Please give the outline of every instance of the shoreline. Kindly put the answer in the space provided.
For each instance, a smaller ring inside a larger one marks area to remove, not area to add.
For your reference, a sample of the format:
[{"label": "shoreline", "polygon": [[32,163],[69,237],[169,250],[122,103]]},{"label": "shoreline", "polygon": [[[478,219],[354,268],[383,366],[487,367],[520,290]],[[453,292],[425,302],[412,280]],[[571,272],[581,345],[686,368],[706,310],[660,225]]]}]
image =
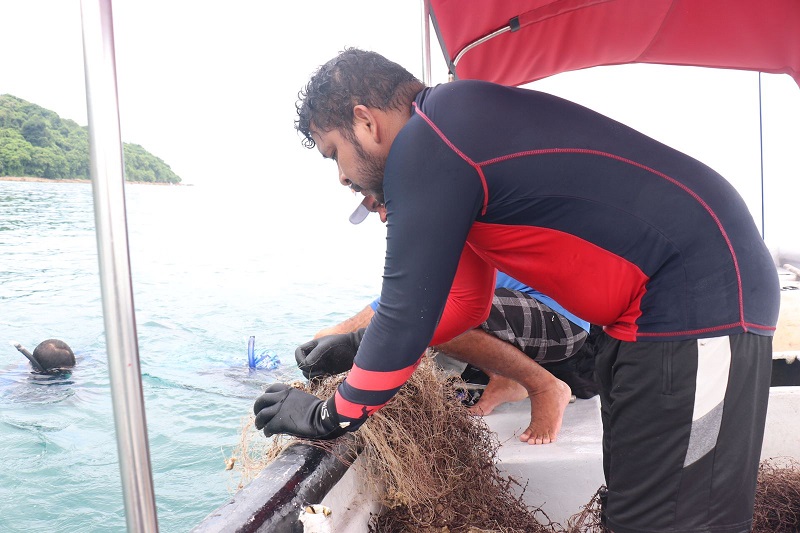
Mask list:
[{"label": "shoreline", "polygon": [[[87,179],[69,178],[55,179],[35,177],[0,176],[0,181],[25,182],[56,183],[80,183],[91,184],[91,180]],[[130,181],[126,180],[125,184],[169,186],[187,186],[190,184],[179,183],[175,184],[171,183],[155,182],[144,182]]]}]

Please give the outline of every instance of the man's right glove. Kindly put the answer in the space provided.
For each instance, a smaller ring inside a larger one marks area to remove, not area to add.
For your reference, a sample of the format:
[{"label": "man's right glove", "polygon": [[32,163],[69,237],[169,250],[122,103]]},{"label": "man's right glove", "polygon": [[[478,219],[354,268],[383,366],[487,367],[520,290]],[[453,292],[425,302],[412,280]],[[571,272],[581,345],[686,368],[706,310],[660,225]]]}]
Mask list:
[{"label": "man's right glove", "polygon": [[[286,434],[303,438],[328,440],[339,437],[347,431],[340,425],[333,395],[326,402],[313,395],[282,383],[273,383],[267,387],[264,393],[255,401],[254,408],[256,429],[262,430],[267,438],[275,434]],[[345,423],[346,428],[350,423]]]},{"label": "man's right glove", "polygon": [[366,327],[351,333],[330,335],[301,344],[295,351],[295,355],[298,366],[307,379],[337,374],[347,371],[352,367],[355,356],[366,329]]}]

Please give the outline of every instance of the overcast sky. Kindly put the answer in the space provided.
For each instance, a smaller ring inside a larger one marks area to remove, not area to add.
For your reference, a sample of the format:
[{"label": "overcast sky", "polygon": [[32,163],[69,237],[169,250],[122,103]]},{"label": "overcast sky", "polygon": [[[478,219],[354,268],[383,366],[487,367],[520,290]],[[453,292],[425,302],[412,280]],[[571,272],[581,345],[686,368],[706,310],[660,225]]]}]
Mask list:
[{"label": "overcast sky", "polygon": [[[123,141],[140,144],[166,162],[185,182],[201,186],[240,185],[256,191],[271,191],[285,204],[296,201],[296,192],[301,190],[306,205],[318,212],[324,206],[347,215],[356,202],[337,186],[334,166],[302,147],[293,128],[297,93],[314,69],[348,45],[378,51],[422,77],[419,1],[386,3],[362,0],[283,2],[249,0],[207,1],[125,0],[114,3],[118,82]],[[535,83],[531,87],[569,98],[628,124],[709,164],[738,187],[760,224],[760,157],[758,82],[757,73],[641,65],[567,73]],[[0,94],[9,93],[47,108],[82,125],[87,124],[83,69],[80,5],[79,0],[0,0]],[[788,212],[797,207],[800,175],[794,155],[800,145],[800,90],[789,76],[763,75],[763,99],[768,243],[770,230],[794,224]],[[435,40],[433,82],[444,82],[446,75]]]}]

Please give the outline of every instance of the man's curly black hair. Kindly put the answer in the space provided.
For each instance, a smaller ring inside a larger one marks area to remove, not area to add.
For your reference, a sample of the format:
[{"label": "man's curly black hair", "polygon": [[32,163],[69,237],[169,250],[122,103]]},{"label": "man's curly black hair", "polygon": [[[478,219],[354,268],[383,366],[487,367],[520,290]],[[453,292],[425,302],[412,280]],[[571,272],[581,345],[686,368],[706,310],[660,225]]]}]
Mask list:
[{"label": "man's curly black hair", "polygon": [[354,48],[346,48],[339,55],[320,67],[313,75],[306,86],[299,93],[299,99],[296,106],[298,116],[294,127],[304,136],[303,143],[306,148],[312,148],[316,145],[311,135],[311,125],[323,132],[338,130],[350,141],[354,141],[353,126],[353,107],[359,104],[382,110],[401,109],[407,106],[410,114],[410,102],[425,85],[404,68],[379,54]]}]

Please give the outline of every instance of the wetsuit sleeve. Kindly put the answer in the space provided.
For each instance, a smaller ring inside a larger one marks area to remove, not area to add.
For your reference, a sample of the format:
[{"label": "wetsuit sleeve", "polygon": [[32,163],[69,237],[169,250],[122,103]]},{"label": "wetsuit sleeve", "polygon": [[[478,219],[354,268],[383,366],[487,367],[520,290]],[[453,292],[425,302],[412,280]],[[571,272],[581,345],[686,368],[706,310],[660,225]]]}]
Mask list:
[{"label": "wetsuit sleeve", "polygon": [[[467,236],[483,205],[484,193],[481,181],[475,170],[448,147],[420,117],[413,117],[394,141],[384,174],[385,203],[387,210],[387,249],[380,304],[362,340],[351,371],[336,391],[336,408],[342,422],[350,422],[350,430],[358,427],[368,416],[388,402],[412,374],[430,343],[445,308],[449,293],[462,258],[472,266],[463,271],[465,281],[455,285],[460,302],[452,304],[443,337],[456,335],[470,328],[484,314],[486,297],[491,302],[493,269],[478,266],[480,259],[470,250],[465,252]],[[466,279],[478,275],[488,279],[488,283],[470,286]],[[466,312],[463,318],[456,317],[457,310]]]},{"label": "wetsuit sleeve", "polygon": [[[466,245],[462,253],[457,272],[451,288],[445,308],[430,344],[434,346],[448,341],[462,333],[466,323],[471,329],[486,321],[491,310],[492,297],[488,297],[489,292],[487,287],[502,287],[500,280],[501,274],[477,256],[470,246]],[[376,312],[380,304],[380,298],[376,298],[369,307]],[[523,285],[516,281],[516,285]]]},{"label": "wetsuit sleeve", "polygon": [[473,250],[470,245],[466,245],[462,253],[457,272],[452,285],[445,308],[430,344],[433,346],[447,342],[467,330],[477,327],[487,319],[491,310],[493,291],[495,284],[495,269],[480,258]]}]

